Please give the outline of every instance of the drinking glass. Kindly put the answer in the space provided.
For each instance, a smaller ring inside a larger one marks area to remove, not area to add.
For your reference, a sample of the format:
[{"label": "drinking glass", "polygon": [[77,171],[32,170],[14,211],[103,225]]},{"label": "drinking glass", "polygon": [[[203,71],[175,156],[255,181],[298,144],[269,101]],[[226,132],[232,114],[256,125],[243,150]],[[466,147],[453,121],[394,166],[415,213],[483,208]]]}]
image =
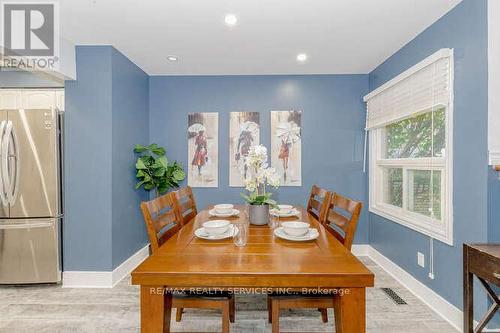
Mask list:
[{"label": "drinking glass", "polygon": [[247,204],[246,203],[243,207],[242,211],[243,213],[244,220],[248,221],[249,223],[249,205]]},{"label": "drinking glass", "polygon": [[234,224],[234,228],[233,241],[236,246],[241,247],[246,246],[248,239],[249,228],[249,224],[246,222],[240,222]]},{"label": "drinking glass", "polygon": [[273,230],[279,227],[280,227],[280,219],[278,214],[271,214],[270,212],[269,217],[269,224],[268,222],[269,227]]}]

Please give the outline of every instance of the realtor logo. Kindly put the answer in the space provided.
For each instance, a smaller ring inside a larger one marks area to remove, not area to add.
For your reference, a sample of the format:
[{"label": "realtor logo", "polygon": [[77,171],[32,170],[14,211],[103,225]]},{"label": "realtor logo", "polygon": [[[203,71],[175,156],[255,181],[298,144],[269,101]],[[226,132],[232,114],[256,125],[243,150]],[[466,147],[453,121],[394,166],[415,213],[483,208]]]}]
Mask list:
[{"label": "realtor logo", "polygon": [[15,1],[6,1],[1,3],[2,14],[2,36],[3,56],[4,67],[11,67],[27,69],[42,68],[52,68],[57,60],[58,52],[58,4],[54,2],[43,2],[31,3]]},{"label": "realtor logo", "polygon": [[4,27],[5,55],[22,56],[54,56],[54,4],[4,4]]}]

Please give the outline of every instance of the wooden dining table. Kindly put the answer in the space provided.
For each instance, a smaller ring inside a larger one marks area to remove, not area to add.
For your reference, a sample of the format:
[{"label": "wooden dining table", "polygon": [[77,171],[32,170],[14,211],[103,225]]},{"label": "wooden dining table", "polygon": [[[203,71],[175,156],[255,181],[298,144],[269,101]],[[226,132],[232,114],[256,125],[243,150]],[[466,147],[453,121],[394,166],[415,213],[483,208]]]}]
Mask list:
[{"label": "wooden dining table", "polygon": [[[338,308],[335,312],[336,333],[354,333],[365,332],[366,320],[366,307],[365,288],[374,286],[374,274],[334,237],[311,215],[302,207],[296,207],[301,214],[296,218],[279,219],[282,221],[299,219],[308,222],[319,231],[319,237],[313,241],[298,242],[281,239],[275,236],[271,227],[250,225],[247,245],[242,247],[234,246],[232,238],[221,240],[206,240],[195,237],[194,231],[211,218],[208,209],[199,212],[196,217],[161,246],[158,252],[148,258],[132,272],[132,284],[140,286],[141,332],[168,332],[170,325],[171,291],[228,291],[237,293],[306,290],[315,293],[328,293],[336,299]],[[236,225],[248,222],[248,215],[243,212],[244,206],[235,206],[241,211],[238,217],[226,218]]]}]

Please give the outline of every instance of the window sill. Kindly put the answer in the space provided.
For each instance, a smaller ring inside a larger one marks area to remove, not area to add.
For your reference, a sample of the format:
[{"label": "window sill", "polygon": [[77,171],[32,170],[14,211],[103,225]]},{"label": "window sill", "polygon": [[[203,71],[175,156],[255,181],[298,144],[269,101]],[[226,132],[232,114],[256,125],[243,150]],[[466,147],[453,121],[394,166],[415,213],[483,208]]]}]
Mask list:
[{"label": "window sill", "polygon": [[369,211],[375,214],[387,219],[391,221],[402,225],[417,232],[421,233],[428,236],[440,241],[450,246],[453,246],[453,242],[452,231],[441,228],[434,227],[418,218],[407,216],[403,213],[398,212],[396,209],[392,209],[382,206],[379,205],[375,206],[370,206]]}]

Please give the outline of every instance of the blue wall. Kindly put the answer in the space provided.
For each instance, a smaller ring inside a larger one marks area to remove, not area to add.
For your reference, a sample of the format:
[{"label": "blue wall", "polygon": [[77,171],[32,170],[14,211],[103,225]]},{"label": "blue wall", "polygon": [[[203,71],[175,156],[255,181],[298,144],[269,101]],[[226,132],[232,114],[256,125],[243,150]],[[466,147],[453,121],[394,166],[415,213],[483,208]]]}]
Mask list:
[{"label": "blue wall", "polygon": [[86,46],[76,48],[77,66],[77,81],[66,81],[66,144],[65,157],[66,169],[65,200],[66,216],[63,229],[64,259],[64,271],[111,271],[147,243],[147,239],[143,221],[139,210],[139,202],[145,198],[145,194],[134,190],[135,177],[134,168],[135,163],[132,148],[136,142],[145,142],[148,137],[148,76],[119,52],[110,46]]},{"label": "blue wall", "polygon": [[458,307],[462,309],[462,242],[487,242],[488,199],[487,194],[488,178],[487,163],[487,123],[488,119],[487,98],[487,6],[485,0],[465,0],[418,36],[377,68],[369,76],[370,90],[374,89],[441,48],[454,48],[455,60],[454,105],[454,178],[453,190],[454,202],[454,247],[434,240],[434,251],[435,281],[427,278],[428,268],[417,267],[416,256],[417,251],[423,252],[428,259],[429,238],[412,230],[370,213],[369,241],[373,247]]},{"label": "blue wall", "polygon": [[113,49],[112,54],[112,198],[112,258],[113,268],[115,268],[146,244],[148,240],[144,222],[139,207],[140,202],[147,199],[146,192],[134,190],[135,183],[135,157],[132,151],[133,146],[137,143],[144,143],[148,141],[149,131],[149,76],[117,50]]},{"label": "blue wall", "polygon": [[[200,208],[220,202],[242,202],[239,194],[243,189],[228,186],[229,111],[255,111],[261,113],[261,142],[269,148],[270,142],[270,110],[303,110],[302,121],[303,128],[302,159],[302,187],[285,187],[278,189],[279,201],[304,205],[312,184],[318,184],[329,189],[334,190],[366,203],[366,176],[362,171],[363,145],[365,106],[361,97],[368,92],[368,75],[314,75],[312,76],[229,76],[179,77],[153,76],[150,80],[150,141],[166,146],[168,158],[189,166],[187,152],[187,114],[191,112],[219,112],[219,188],[195,188],[194,193]],[[367,243],[366,206],[356,236],[356,243]]]},{"label": "blue wall", "polygon": [[111,60],[112,48],[100,46],[96,47],[76,47],[77,69],[77,81],[66,81],[65,88],[65,218],[63,226],[63,255],[65,271],[109,271],[112,267],[112,243],[111,226],[112,212],[110,208],[112,203],[112,145],[112,65]]}]

